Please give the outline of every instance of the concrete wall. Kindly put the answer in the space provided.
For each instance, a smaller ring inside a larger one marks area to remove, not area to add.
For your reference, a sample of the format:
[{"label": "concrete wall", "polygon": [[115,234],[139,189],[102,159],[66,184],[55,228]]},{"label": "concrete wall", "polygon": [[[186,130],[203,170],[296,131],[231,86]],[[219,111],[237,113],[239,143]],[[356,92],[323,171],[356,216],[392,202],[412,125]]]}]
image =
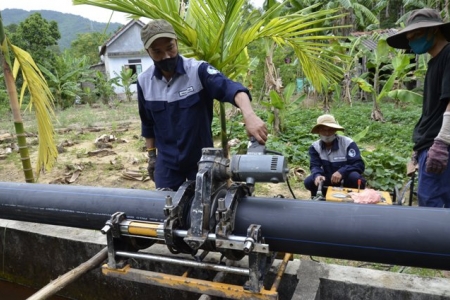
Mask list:
[{"label": "concrete wall", "polygon": [[[0,219],[0,255],[2,259],[0,264],[0,278],[38,289],[92,257],[106,246],[106,237],[98,231],[78,229]],[[323,264],[307,261],[294,260],[289,263],[278,290],[280,300],[293,300],[384,299],[436,300],[450,299],[450,280],[443,278],[426,278],[396,273],[357,268]],[[59,295],[79,300],[104,299],[113,298],[122,300],[131,299],[199,299],[200,295],[171,289],[166,289],[151,285],[130,282],[102,275],[100,268],[97,268],[60,291]],[[157,263],[134,261],[134,267],[142,267],[154,271],[162,271],[181,275],[187,268]],[[164,245],[154,245],[147,250],[154,254],[171,256]],[[203,279],[215,275],[208,271],[194,270],[192,277]],[[242,285],[246,279],[232,274],[225,280],[229,283]],[[269,285],[279,262],[277,261],[267,277]],[[214,254],[206,256],[209,260],[217,262],[219,255]],[[246,267],[246,261],[244,260],[237,264]],[[184,255],[176,255],[178,259]]]}]

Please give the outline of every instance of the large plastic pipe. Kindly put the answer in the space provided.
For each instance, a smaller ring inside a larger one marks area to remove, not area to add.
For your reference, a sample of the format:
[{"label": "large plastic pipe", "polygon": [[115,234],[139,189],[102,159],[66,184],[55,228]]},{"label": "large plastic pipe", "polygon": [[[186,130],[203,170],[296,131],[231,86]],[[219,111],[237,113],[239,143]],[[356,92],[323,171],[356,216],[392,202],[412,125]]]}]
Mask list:
[{"label": "large plastic pipe", "polygon": [[337,203],[318,201],[277,199],[247,198],[242,200],[237,209],[235,231],[237,235],[245,233],[249,223],[253,223],[261,225],[263,235],[271,250],[276,251],[353,260],[439,269],[450,270],[450,209],[401,206]]},{"label": "large plastic pipe", "polygon": [[[248,197],[240,200],[236,214],[234,235],[245,236],[249,224],[261,224],[263,238],[273,251],[382,263],[450,270],[450,210],[446,209],[337,203],[289,199]],[[0,218],[100,230],[112,214],[118,211],[124,211],[130,219],[162,222],[164,218],[163,209],[166,195],[175,195],[171,192],[108,188],[17,183],[4,183],[0,184]]]},{"label": "large plastic pipe", "polygon": [[130,189],[122,189],[80,186],[16,183],[0,182],[0,218],[80,228],[100,230],[115,212],[125,212],[128,218],[137,220],[163,222],[165,218],[163,211],[166,195],[174,195],[174,192],[167,192]]}]

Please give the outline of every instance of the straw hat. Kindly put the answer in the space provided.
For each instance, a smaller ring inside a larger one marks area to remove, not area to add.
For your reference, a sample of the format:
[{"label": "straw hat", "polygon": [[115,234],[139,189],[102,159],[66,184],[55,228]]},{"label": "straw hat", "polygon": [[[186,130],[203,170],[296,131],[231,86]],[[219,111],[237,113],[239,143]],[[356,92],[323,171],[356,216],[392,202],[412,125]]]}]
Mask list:
[{"label": "straw hat", "polygon": [[319,128],[322,126],[324,126],[336,129],[337,130],[344,130],[344,128],[338,124],[333,116],[329,114],[325,114],[320,116],[317,118],[317,124],[312,128],[311,133],[315,133],[318,134],[319,132]]},{"label": "straw hat", "polygon": [[428,8],[425,8],[412,11],[406,22],[406,27],[397,33],[387,38],[387,42],[391,47],[401,49],[410,49],[409,42],[406,36],[407,33],[420,28],[441,27],[441,33],[443,34],[447,41],[450,41],[450,22],[444,23],[438,11]]}]

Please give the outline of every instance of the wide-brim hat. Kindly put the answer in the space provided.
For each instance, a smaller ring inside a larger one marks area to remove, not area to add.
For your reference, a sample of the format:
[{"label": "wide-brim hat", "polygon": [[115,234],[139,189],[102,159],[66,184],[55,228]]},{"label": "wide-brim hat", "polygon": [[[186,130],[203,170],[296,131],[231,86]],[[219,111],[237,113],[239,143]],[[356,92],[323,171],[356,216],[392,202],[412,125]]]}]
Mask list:
[{"label": "wide-brim hat", "polygon": [[333,115],[325,114],[318,117],[316,125],[312,128],[311,133],[319,134],[319,128],[323,126],[324,126],[336,129],[337,130],[344,130],[344,128],[338,124]]},{"label": "wide-brim hat", "polygon": [[403,49],[410,49],[409,42],[406,36],[407,33],[417,29],[424,28],[438,27],[442,27],[441,31],[447,41],[450,41],[450,22],[444,23],[438,11],[428,8],[425,8],[412,11],[406,22],[406,27],[401,30],[397,33],[387,38],[388,45],[394,48]]},{"label": "wide-brim hat", "polygon": [[159,38],[167,38],[176,39],[177,37],[174,29],[172,25],[168,21],[161,19],[156,19],[149,22],[142,28],[141,33],[141,39],[144,45],[145,49],[148,49],[155,40]]}]

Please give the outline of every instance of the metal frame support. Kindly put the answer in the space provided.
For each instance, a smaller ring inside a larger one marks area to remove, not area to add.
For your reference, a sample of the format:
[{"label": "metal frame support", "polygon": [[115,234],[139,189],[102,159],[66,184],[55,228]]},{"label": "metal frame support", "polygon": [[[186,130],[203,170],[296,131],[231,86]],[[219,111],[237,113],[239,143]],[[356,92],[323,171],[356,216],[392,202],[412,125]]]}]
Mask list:
[{"label": "metal frame support", "polygon": [[115,246],[116,242],[121,235],[120,230],[120,223],[126,219],[126,214],[122,212],[116,212],[111,216],[110,220],[107,221],[105,225],[100,231],[107,236],[108,261],[108,267],[115,269],[119,267],[124,265],[124,263],[117,263],[115,256]]}]

